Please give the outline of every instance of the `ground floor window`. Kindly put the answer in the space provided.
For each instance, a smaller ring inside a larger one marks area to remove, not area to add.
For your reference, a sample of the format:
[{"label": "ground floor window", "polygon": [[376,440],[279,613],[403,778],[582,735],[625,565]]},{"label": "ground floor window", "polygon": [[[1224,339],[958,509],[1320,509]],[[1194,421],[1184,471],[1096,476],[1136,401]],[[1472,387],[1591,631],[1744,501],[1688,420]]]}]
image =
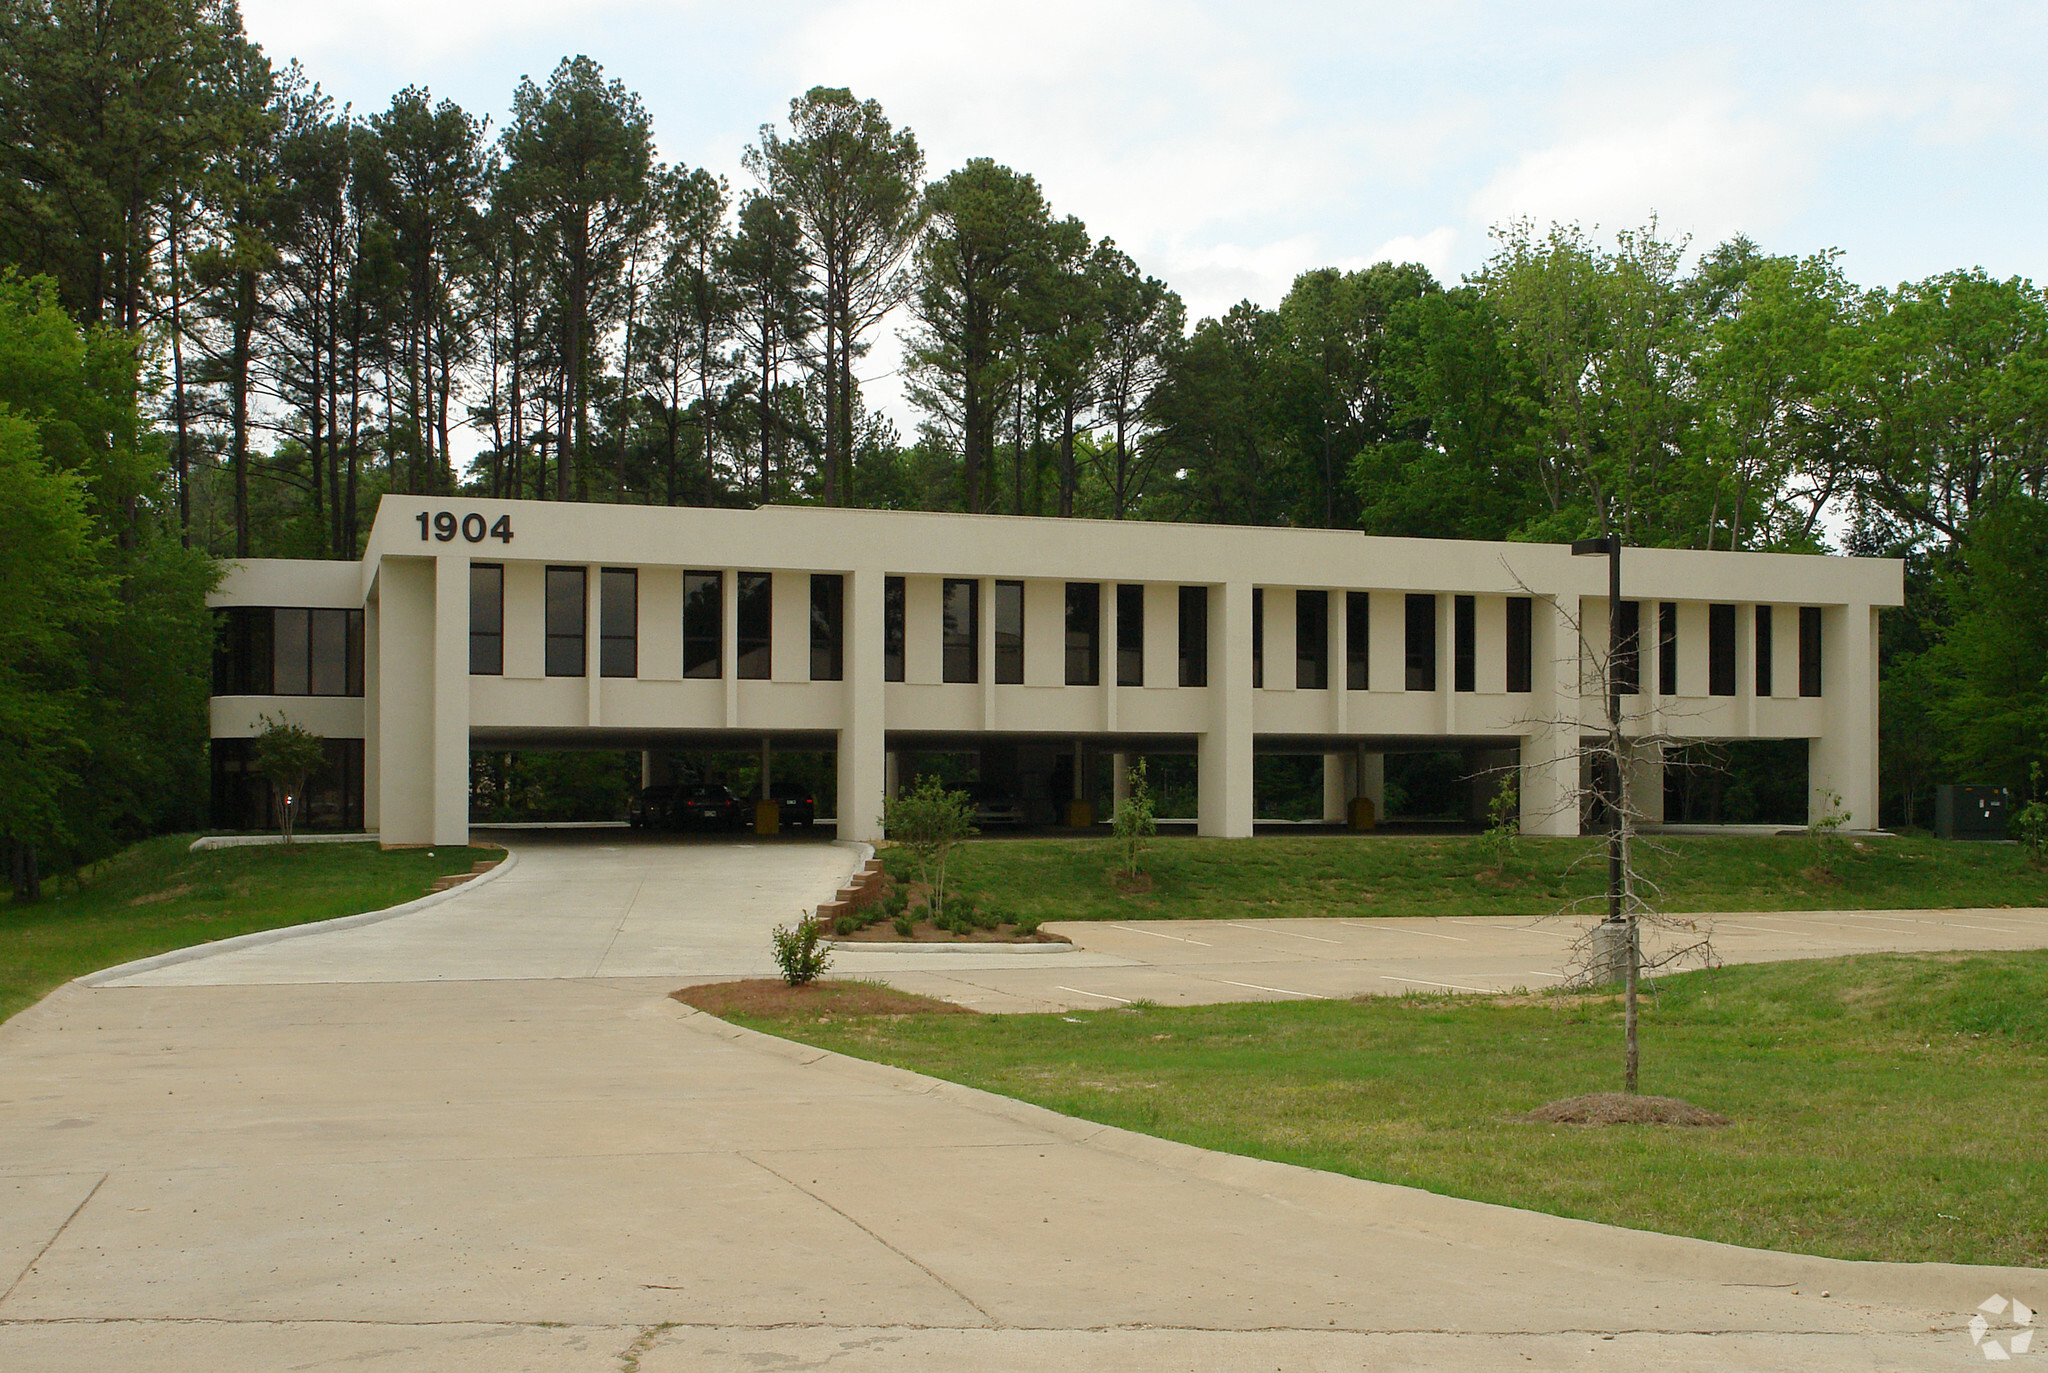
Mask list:
[{"label": "ground floor window", "polygon": [[[279,823],[276,795],[271,783],[255,770],[256,741],[251,737],[211,740],[212,822],[214,829],[236,831],[277,830]],[[326,739],[326,766],[310,780],[296,808],[296,829],[310,831],[359,831],[363,828],[364,742],[359,739]]]}]

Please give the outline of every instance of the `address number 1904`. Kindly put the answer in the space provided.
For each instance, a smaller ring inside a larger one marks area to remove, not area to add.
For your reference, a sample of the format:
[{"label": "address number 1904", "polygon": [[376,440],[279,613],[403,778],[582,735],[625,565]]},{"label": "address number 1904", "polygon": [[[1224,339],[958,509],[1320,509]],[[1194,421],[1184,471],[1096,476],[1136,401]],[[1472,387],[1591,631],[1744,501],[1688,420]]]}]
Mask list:
[{"label": "address number 1904", "polygon": [[420,511],[416,517],[420,526],[422,541],[452,542],[458,534],[469,543],[480,543],[491,537],[509,544],[514,537],[509,515],[500,515],[495,522],[487,522],[485,515],[473,512],[459,517],[451,511],[434,512]]}]

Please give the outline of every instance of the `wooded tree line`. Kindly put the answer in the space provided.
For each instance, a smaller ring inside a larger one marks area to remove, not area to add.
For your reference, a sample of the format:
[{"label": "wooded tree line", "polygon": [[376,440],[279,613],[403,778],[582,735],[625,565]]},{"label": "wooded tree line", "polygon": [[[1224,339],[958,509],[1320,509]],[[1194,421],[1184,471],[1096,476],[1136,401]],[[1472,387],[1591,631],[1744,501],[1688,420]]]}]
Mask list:
[{"label": "wooded tree line", "polygon": [[[1574,226],[1502,225],[1485,266],[1454,284],[1413,263],[1305,272],[1273,309],[1247,302],[1191,326],[1175,291],[1049,202],[1033,177],[983,158],[930,178],[916,136],[846,89],[813,88],[741,153],[748,186],[661,158],[641,100],[583,56],[517,86],[503,127],[412,87],[374,113],[336,106],[295,63],[274,64],[223,0],[0,0],[0,263],[47,287],[92,347],[118,338],[133,358],[134,451],[162,469],[94,527],[111,546],[158,537],[218,556],[355,556],[384,491],[686,504],[774,501],[1342,527],[1432,537],[1555,539],[1611,530],[1640,545],[1902,553],[1912,559],[1914,607],[1887,620],[1887,776],[1901,805],[1937,777],[2023,782],[2026,761],[2048,755],[2039,624],[2007,613],[2013,598],[2041,595],[2042,416],[2048,413],[2048,301],[2032,283],[1961,270],[1885,291],[1855,287],[1832,254],[1778,257],[1741,238],[1696,253],[1650,224],[1605,241]],[[905,436],[866,403],[870,349],[893,328],[918,429]]]}]

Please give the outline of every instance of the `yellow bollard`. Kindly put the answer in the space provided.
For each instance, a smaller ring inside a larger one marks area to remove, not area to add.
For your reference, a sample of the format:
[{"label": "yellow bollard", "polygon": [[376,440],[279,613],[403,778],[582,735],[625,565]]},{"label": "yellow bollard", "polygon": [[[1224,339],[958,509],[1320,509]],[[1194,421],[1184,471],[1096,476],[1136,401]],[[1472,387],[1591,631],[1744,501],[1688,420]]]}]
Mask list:
[{"label": "yellow bollard", "polygon": [[1376,809],[1373,801],[1367,797],[1356,797],[1350,801],[1348,809],[1348,828],[1355,832],[1366,832],[1376,828]]},{"label": "yellow bollard", "polygon": [[765,836],[778,834],[779,828],[779,804],[771,799],[764,799],[756,803],[754,825],[756,834]]},{"label": "yellow bollard", "polygon": [[1067,810],[1067,827],[1077,829],[1091,828],[1095,822],[1091,802],[1075,800],[1069,803]]}]

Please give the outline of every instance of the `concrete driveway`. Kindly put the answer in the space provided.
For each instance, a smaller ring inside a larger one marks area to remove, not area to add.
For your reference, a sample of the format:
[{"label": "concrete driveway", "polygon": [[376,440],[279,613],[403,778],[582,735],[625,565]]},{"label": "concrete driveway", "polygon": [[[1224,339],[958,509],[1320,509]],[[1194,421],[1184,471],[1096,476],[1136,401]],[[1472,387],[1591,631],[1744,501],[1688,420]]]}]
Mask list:
[{"label": "concrete driveway", "polygon": [[[816,901],[851,855],[821,847],[745,849],[597,844],[523,847],[518,869],[422,915],[205,958],[112,985],[67,988],[0,1029],[0,1368],[499,1370],[1411,1368],[1937,1369],[1980,1363],[1964,1327],[1992,1292],[2048,1306],[2048,1273],[1841,1263],[1759,1253],[1521,1213],[1172,1145],[725,1027],[666,998],[686,975],[624,975],[661,948],[696,949],[695,963],[748,962],[752,923],[787,918],[784,870],[815,860]],[[1066,954],[1104,977],[1148,966],[1121,954]],[[755,911],[712,938],[738,901]]]}]

